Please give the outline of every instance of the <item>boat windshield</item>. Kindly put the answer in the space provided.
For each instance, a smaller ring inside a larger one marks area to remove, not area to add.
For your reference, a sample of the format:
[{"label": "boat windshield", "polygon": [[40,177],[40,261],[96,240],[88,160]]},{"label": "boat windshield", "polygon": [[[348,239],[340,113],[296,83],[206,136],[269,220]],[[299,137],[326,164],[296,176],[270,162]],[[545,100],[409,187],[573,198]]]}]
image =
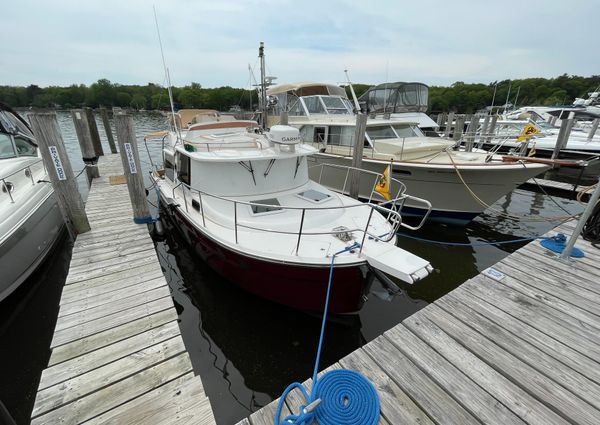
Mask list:
[{"label": "boat windshield", "polygon": [[8,135],[0,132],[0,159],[11,158],[16,156],[13,145],[11,137]]},{"label": "boat windshield", "polygon": [[367,127],[367,134],[371,140],[388,139],[397,138],[397,136],[393,129],[390,125],[385,126]]},{"label": "boat windshield", "polygon": [[328,114],[351,114],[353,109],[349,101],[340,97],[328,96],[320,96],[326,108]]},{"label": "boat windshield", "polygon": [[348,100],[338,96],[329,96],[315,95],[313,96],[303,96],[302,98],[309,114],[352,114],[352,106]]},{"label": "boat windshield", "polygon": [[367,134],[371,140],[404,138],[417,137],[424,137],[424,135],[419,128],[413,125],[401,124],[396,124],[392,125],[367,127]]}]

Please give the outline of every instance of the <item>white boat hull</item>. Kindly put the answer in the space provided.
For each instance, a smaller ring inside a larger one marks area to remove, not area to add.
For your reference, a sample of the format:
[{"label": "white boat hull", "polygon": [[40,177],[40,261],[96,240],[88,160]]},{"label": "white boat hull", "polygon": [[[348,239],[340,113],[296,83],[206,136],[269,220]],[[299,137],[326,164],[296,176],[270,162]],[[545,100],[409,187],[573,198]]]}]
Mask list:
[{"label": "white boat hull", "polygon": [[[490,205],[525,181],[547,169],[547,167],[529,164],[525,166],[518,164],[510,167],[506,164],[466,165],[459,165],[460,176],[454,166],[446,164],[416,163],[398,161],[393,163],[393,177],[406,185],[408,194],[431,201],[433,209],[429,219],[457,224],[466,224],[486,209],[486,205]],[[344,186],[345,173],[329,173],[319,176],[319,167],[309,170],[311,178],[328,187],[340,189]],[[351,165],[351,157],[319,153],[311,157],[313,163],[308,166],[323,163],[343,165]],[[388,161],[369,159],[364,158],[362,167],[369,170],[382,173],[388,165]],[[423,215],[422,205],[412,205],[408,201],[402,211],[402,215]],[[374,181],[361,181],[359,195],[367,200]],[[391,193],[394,194],[399,189],[392,184]]]},{"label": "white boat hull", "polygon": [[32,211],[0,244],[0,269],[2,273],[0,280],[0,301],[8,296],[20,286],[42,262],[48,254],[61,233],[64,222],[53,192],[50,189],[47,194]]}]

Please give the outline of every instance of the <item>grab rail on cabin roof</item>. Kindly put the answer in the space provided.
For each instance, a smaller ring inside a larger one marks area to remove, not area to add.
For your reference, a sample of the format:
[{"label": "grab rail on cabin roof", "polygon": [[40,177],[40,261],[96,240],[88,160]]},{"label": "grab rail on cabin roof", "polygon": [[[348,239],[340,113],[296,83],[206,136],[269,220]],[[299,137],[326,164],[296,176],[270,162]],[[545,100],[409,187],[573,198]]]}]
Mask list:
[{"label": "grab rail on cabin roof", "polygon": [[[172,199],[176,198],[175,190],[180,187],[184,202],[185,210],[189,213],[186,190],[192,195],[192,202],[194,193],[198,193],[198,211],[202,214],[203,227],[207,227],[204,211],[203,198],[207,196],[216,199],[222,200],[233,204],[234,212],[234,229],[235,243],[238,244],[238,227],[254,230],[281,234],[298,235],[296,247],[296,255],[298,255],[302,235],[339,235],[343,233],[362,232],[363,236],[359,253],[362,253],[362,246],[367,235],[371,238],[385,242],[390,241],[396,234],[400,226],[413,230],[421,228],[431,211],[432,207],[429,201],[405,194],[406,186],[401,182],[393,178],[390,179],[401,186],[400,187],[395,198],[377,204],[371,203],[374,192],[374,188],[382,174],[367,170],[330,164],[320,164],[319,166],[327,166],[335,168],[347,169],[347,173],[354,170],[377,176],[373,186],[373,190],[368,203],[362,203],[329,207],[302,207],[266,204],[255,202],[237,200],[204,192],[193,188],[181,181],[172,189]],[[237,204],[269,208],[276,207],[282,210],[297,210],[302,212],[298,231],[285,231],[261,228],[237,223]],[[330,231],[316,232],[303,232],[304,221],[307,211],[318,211],[357,208],[370,208],[369,216],[365,226],[348,229],[334,229]],[[410,226],[402,221],[401,210],[407,200],[411,200],[423,204],[427,211],[417,226]],[[383,235],[377,235],[368,231],[373,214],[375,210],[383,214],[392,225],[391,231]]]}]

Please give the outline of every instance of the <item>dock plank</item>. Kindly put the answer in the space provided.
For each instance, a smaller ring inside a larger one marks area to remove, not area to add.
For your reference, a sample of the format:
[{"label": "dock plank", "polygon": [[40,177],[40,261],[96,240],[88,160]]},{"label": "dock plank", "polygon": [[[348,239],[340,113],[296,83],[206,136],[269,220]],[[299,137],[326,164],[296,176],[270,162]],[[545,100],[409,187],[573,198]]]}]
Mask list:
[{"label": "dock plank", "polygon": [[595,424],[600,416],[600,412],[592,406],[568,390],[557,382],[538,372],[533,368],[503,349],[491,340],[476,332],[435,305],[430,305],[427,310],[427,319],[422,315],[416,320],[423,321],[431,319],[448,334],[454,338],[460,338],[462,344],[484,361],[538,400],[560,416],[567,422],[572,419],[581,424]]},{"label": "dock plank", "polygon": [[451,395],[447,393],[396,348],[387,338],[380,336],[362,348],[377,363],[385,366],[388,375],[422,410],[426,411],[429,417],[437,423],[475,424],[480,422],[457,402]]},{"label": "dock plank", "polygon": [[215,424],[212,409],[204,391],[200,377],[195,376],[178,324],[178,317],[152,241],[145,225],[134,224],[126,185],[112,186],[107,183],[107,174],[122,174],[120,155],[111,155],[98,159],[101,177],[93,181],[86,206],[92,231],[78,236],[75,242],[69,271],[61,297],[59,313],[51,345],[51,354],[48,366],[41,376],[32,416],[32,424],[60,423],[65,424],[95,423],[194,424]]}]

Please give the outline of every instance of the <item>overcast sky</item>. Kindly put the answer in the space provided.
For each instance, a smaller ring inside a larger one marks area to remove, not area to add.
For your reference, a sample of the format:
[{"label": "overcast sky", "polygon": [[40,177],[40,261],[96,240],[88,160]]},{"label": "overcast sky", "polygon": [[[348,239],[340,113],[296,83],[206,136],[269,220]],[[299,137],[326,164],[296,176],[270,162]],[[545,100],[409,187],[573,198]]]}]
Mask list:
[{"label": "overcast sky", "polygon": [[[528,0],[380,1],[312,0],[308,1],[266,0],[155,0],[155,4],[167,62],[173,84],[179,86],[195,81],[206,87],[222,86],[247,87],[249,80],[248,64],[253,67],[258,78],[257,54],[259,42],[265,41],[268,74],[277,76],[279,83],[312,80],[338,83],[343,81],[345,68],[354,82],[419,81],[432,85],[448,85],[456,81],[483,82],[524,77],[553,77],[565,73],[587,76],[600,73],[598,17],[600,13],[600,0]],[[0,85],[52,85],[89,84],[101,78],[124,84],[165,83],[151,1],[135,0],[53,0],[49,1],[5,0],[1,9]]]}]

